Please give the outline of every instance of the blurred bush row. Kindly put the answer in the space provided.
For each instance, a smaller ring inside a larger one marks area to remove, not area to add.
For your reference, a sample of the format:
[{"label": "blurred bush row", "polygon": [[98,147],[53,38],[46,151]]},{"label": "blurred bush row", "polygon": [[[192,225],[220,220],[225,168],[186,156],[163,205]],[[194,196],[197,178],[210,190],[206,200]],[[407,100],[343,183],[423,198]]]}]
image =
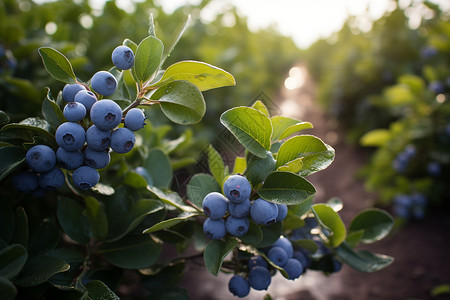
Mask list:
[{"label": "blurred bush row", "polygon": [[[450,148],[450,106],[448,102],[450,95],[450,12],[442,11],[439,6],[426,1],[421,4],[413,3],[405,8],[398,7],[373,23],[371,31],[363,32],[357,29],[357,19],[351,17],[332,40],[319,40],[304,53],[311,72],[318,83],[318,99],[332,118],[336,118],[346,131],[348,140],[373,149],[371,161],[361,172],[370,191],[376,191],[382,204],[393,204],[393,210],[399,216],[405,218],[422,218],[430,206],[449,207],[449,195],[445,191],[445,186],[449,180]],[[413,30],[409,25],[412,9],[424,13],[420,25]]]}]

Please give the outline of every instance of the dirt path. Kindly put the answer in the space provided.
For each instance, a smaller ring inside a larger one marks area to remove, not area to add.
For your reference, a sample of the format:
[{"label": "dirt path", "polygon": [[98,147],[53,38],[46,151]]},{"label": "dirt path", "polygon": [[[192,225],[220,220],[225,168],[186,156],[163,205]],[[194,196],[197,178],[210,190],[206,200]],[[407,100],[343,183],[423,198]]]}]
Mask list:
[{"label": "dirt path", "polygon": [[[262,299],[268,292],[274,299],[329,300],[344,299],[355,300],[418,299],[450,299],[450,297],[430,298],[430,290],[439,284],[450,283],[450,222],[447,215],[434,214],[424,221],[413,223],[399,230],[393,235],[380,242],[371,245],[367,248],[374,252],[393,256],[396,260],[391,266],[379,272],[368,274],[358,272],[345,265],[341,271],[328,277],[318,272],[309,271],[296,281],[288,281],[278,274],[273,279],[267,292],[252,291],[246,299]],[[309,78],[305,77],[304,86],[292,90],[282,89],[279,105],[284,115],[295,117],[313,123],[315,128],[307,132],[317,136],[336,149],[336,158],[332,165],[324,171],[311,175],[308,179],[313,183],[317,190],[316,202],[323,202],[333,197],[338,197],[344,202],[344,207],[340,213],[345,224],[349,224],[350,220],[361,210],[373,205],[375,197],[364,190],[363,181],[355,179],[355,174],[368,158],[366,152],[348,145],[344,142],[342,133],[334,122],[329,120],[314,100],[314,87]],[[226,286],[231,275],[221,275],[215,277],[206,272],[201,261],[189,263],[187,272],[182,285],[188,289],[191,299],[233,299]],[[193,285],[192,277],[199,283]]]}]

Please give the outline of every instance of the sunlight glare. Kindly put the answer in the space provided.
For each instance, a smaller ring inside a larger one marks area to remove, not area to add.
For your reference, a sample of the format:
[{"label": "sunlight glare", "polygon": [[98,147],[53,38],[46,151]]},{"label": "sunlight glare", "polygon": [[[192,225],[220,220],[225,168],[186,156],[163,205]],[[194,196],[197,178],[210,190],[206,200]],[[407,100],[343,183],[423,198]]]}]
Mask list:
[{"label": "sunlight glare", "polygon": [[289,77],[286,78],[284,84],[286,89],[291,90],[302,87],[305,84],[306,72],[304,68],[294,67],[290,69],[289,73]]}]

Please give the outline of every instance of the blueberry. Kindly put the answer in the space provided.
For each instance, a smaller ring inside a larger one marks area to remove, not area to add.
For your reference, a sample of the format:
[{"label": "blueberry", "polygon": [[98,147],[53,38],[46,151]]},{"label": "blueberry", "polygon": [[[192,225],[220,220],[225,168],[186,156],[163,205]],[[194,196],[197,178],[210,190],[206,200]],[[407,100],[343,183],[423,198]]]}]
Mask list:
[{"label": "blueberry", "polygon": [[284,269],[287,273],[290,280],[293,280],[299,277],[303,272],[303,267],[301,263],[301,262],[296,259],[292,258],[289,258],[286,263],[283,267]]},{"label": "blueberry", "polygon": [[429,162],[427,165],[427,172],[432,176],[439,176],[441,173],[441,165],[437,162]]},{"label": "blueberry", "polygon": [[393,212],[395,216],[407,219],[410,217],[410,208],[408,207],[396,204],[394,204],[393,207]]},{"label": "blueberry", "polygon": [[85,106],[80,103],[76,102],[68,102],[64,108],[63,113],[64,117],[69,121],[72,122],[76,122],[82,120],[86,115],[86,110]]},{"label": "blueberry", "polygon": [[223,186],[224,195],[231,201],[235,203],[241,203],[250,198],[251,192],[251,186],[248,180],[244,177],[240,175],[233,175],[228,177]]},{"label": "blueberry", "polygon": [[311,237],[311,229],[305,226],[303,227],[297,228],[292,231],[291,238],[293,240],[310,239]]},{"label": "blueberry", "polygon": [[80,91],[82,90],[86,90],[85,86],[84,86],[80,84],[76,83],[74,84],[66,84],[63,89],[62,91],[62,95],[63,99],[67,102],[73,102],[76,94]]},{"label": "blueberry", "polygon": [[132,150],[135,143],[135,136],[134,132],[126,128],[119,128],[115,130],[114,130],[111,135],[111,147],[115,152],[123,154],[128,152]]},{"label": "blueberry", "polygon": [[403,194],[399,194],[395,196],[393,201],[394,203],[394,205],[402,206],[408,208],[412,206],[412,200],[410,196],[408,195]]},{"label": "blueberry", "polygon": [[203,229],[204,233],[209,239],[218,240],[224,237],[225,237],[226,233],[225,221],[222,219],[216,220],[209,218],[208,218],[204,221],[203,225]]},{"label": "blueberry", "polygon": [[86,134],[86,140],[87,144],[92,150],[99,151],[105,151],[109,149],[111,141],[111,131],[109,130],[102,130],[97,127],[98,126],[92,125],[87,129]]},{"label": "blueberry", "polygon": [[229,281],[228,286],[229,290],[234,296],[241,297],[245,297],[249,294],[250,290],[250,285],[247,279],[239,275],[234,275]]},{"label": "blueberry", "polygon": [[40,187],[46,190],[55,190],[62,186],[64,184],[65,178],[64,173],[58,168],[54,168],[48,172],[41,174],[39,178],[39,183]]},{"label": "blueberry", "polygon": [[271,282],[271,275],[269,270],[260,266],[258,266],[251,269],[248,276],[249,283],[252,288],[256,290],[267,290]]},{"label": "blueberry", "polygon": [[298,260],[301,264],[303,268],[303,271],[310,266],[311,262],[311,260],[305,250],[300,249],[295,251],[294,250],[293,257],[294,259]]},{"label": "blueberry", "polygon": [[416,206],[425,207],[427,203],[427,199],[425,195],[421,193],[415,193],[411,195],[412,204]]},{"label": "blueberry", "polygon": [[109,130],[113,129],[118,126],[121,122],[122,118],[122,111],[120,107],[117,103],[113,101],[108,99],[104,99],[93,104],[91,108],[90,115],[92,121],[99,129],[104,130]]},{"label": "blueberry", "polygon": [[131,108],[127,113],[124,118],[124,126],[133,131],[136,131],[140,129],[145,125],[145,121],[146,117],[144,113],[141,109],[135,108]]},{"label": "blueberry", "polygon": [[234,203],[230,201],[228,203],[228,210],[230,214],[231,215],[235,217],[240,218],[246,217],[249,215],[250,211],[251,203],[249,199],[246,199],[244,202],[240,203]]},{"label": "blueberry", "polygon": [[84,128],[80,125],[76,123],[72,122],[65,122],[60,125],[57,129],[55,134],[55,138],[58,145],[68,151],[75,151],[79,149],[84,145],[85,141],[85,132]]},{"label": "blueberry", "polygon": [[337,272],[341,270],[342,268],[342,263],[338,260],[334,258],[331,260],[333,261],[333,265],[334,269],[333,272]]},{"label": "blueberry", "polygon": [[262,256],[258,255],[253,255],[249,260],[247,265],[249,270],[250,270],[254,267],[259,266],[266,268],[269,266],[267,262]]},{"label": "blueberry", "polygon": [[251,218],[258,224],[263,225],[267,225],[271,223],[275,222],[278,214],[278,209],[275,203],[272,203],[265,200],[261,198],[255,200],[251,206],[250,211]]},{"label": "blueberry", "polygon": [[281,267],[285,265],[288,259],[288,255],[287,252],[282,248],[277,246],[275,247],[271,247],[267,255],[270,260],[276,264],[276,265]]},{"label": "blueberry", "polygon": [[415,146],[415,145],[410,144],[406,146],[403,152],[408,158],[412,158],[416,155],[417,151],[416,147]]},{"label": "blueberry", "polygon": [[91,188],[96,185],[99,181],[100,180],[100,176],[97,170],[91,167],[87,166],[81,166],[73,172],[72,177],[73,183],[78,187],[83,190],[87,190]]},{"label": "blueberry", "polygon": [[88,145],[84,151],[84,161],[85,165],[89,166],[95,169],[101,169],[107,166],[111,160],[110,156],[109,151],[98,151],[92,150]]},{"label": "blueberry", "polygon": [[115,77],[110,73],[106,71],[99,71],[94,74],[91,80],[91,85],[93,90],[98,93],[104,96],[108,96],[112,95],[116,91],[117,85],[117,81]]},{"label": "blueberry", "polygon": [[118,69],[123,70],[127,70],[133,67],[134,63],[134,54],[132,50],[128,47],[122,45],[115,48],[112,53],[112,61],[113,63]]},{"label": "blueberry", "polygon": [[20,172],[12,177],[12,184],[16,190],[17,190],[24,193],[29,193],[35,191],[38,187],[38,176],[33,172],[29,170],[28,170]]},{"label": "blueberry", "polygon": [[317,220],[313,217],[307,217],[304,219],[305,225],[307,228],[312,229],[318,226],[318,224]]},{"label": "blueberry", "polygon": [[86,90],[81,90],[75,95],[74,100],[76,102],[81,104],[85,107],[86,111],[90,111],[90,108],[91,110],[93,104],[97,102],[97,98],[95,94],[93,92]]},{"label": "blueberry", "polygon": [[278,213],[276,218],[276,222],[280,222],[284,220],[286,217],[288,212],[288,208],[287,205],[283,204],[276,204],[278,209]]},{"label": "blueberry", "polygon": [[231,216],[229,216],[226,221],[226,226],[227,232],[231,235],[239,237],[245,235],[247,232],[249,228],[249,219],[247,218],[238,218]]},{"label": "blueberry", "polygon": [[59,147],[56,152],[56,157],[58,165],[67,170],[74,170],[83,165],[84,161],[84,157],[83,153],[80,149],[73,151],[68,151],[61,147]]},{"label": "blueberry", "polygon": [[55,166],[56,162],[56,155],[53,149],[45,145],[35,145],[27,151],[26,156],[26,161],[29,167],[34,171],[40,173],[44,173],[49,171]]},{"label": "blueberry", "polygon": [[272,246],[273,247],[279,247],[283,248],[286,252],[288,256],[288,258],[291,258],[293,255],[293,248],[292,244],[289,239],[288,239],[284,237],[280,237]]},{"label": "blueberry", "polygon": [[203,210],[207,216],[208,216],[212,219],[221,219],[226,214],[228,201],[223,195],[217,192],[211,192],[204,197],[202,205]]},{"label": "blueberry", "polygon": [[439,81],[433,81],[429,83],[428,87],[432,92],[436,94],[440,94],[445,92],[445,86],[443,82]]}]

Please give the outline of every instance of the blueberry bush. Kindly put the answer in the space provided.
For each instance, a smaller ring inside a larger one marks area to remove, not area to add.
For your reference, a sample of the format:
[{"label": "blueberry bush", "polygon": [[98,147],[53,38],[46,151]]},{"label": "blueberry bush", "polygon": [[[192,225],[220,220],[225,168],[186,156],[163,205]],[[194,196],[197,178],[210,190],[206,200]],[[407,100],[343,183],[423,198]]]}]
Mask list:
[{"label": "blueberry bush", "polygon": [[[188,299],[187,290],[177,287],[189,256],[184,254],[191,245],[203,256],[206,269],[213,275],[223,272],[230,274],[229,289],[233,295],[244,298],[251,290],[266,290],[276,272],[293,281],[310,269],[330,274],[339,271],[344,263],[362,272],[374,272],[392,264],[392,257],[356,249],[359,244],[370,244],[387,236],[393,225],[392,217],[380,209],[368,209],[358,214],[346,228],[338,213],[343,204],[338,200],[314,204],[315,188],[305,177],[327,168],[334,160],[335,150],[315,136],[300,132],[312,127],[311,123],[272,114],[260,100],[251,105],[230,108],[221,114],[220,122],[244,149],[244,156],[237,156],[232,167],[226,164],[216,148],[209,146],[206,151],[208,171],[190,176],[185,188],[172,184],[174,171],[193,163],[188,149],[195,143],[189,130],[175,139],[165,138],[171,126],[152,126],[152,111],[157,110],[173,123],[189,126],[201,122],[207,110],[203,91],[235,85],[235,78],[225,70],[201,61],[183,60],[165,66],[165,62],[185,30],[185,25],[176,33],[168,47],[157,37],[152,17],[147,35],[138,43],[128,39],[110,49],[108,69],[93,70],[88,80],[76,76],[72,64],[63,53],[47,45],[37,50],[48,75],[64,84],[57,94],[49,88],[41,104],[41,116],[30,116],[12,123],[7,111],[0,111],[0,186],[0,291],[3,299],[26,298],[102,299],[137,298],[164,299]],[[178,252],[172,257],[163,256],[167,245],[174,245]]]}]

